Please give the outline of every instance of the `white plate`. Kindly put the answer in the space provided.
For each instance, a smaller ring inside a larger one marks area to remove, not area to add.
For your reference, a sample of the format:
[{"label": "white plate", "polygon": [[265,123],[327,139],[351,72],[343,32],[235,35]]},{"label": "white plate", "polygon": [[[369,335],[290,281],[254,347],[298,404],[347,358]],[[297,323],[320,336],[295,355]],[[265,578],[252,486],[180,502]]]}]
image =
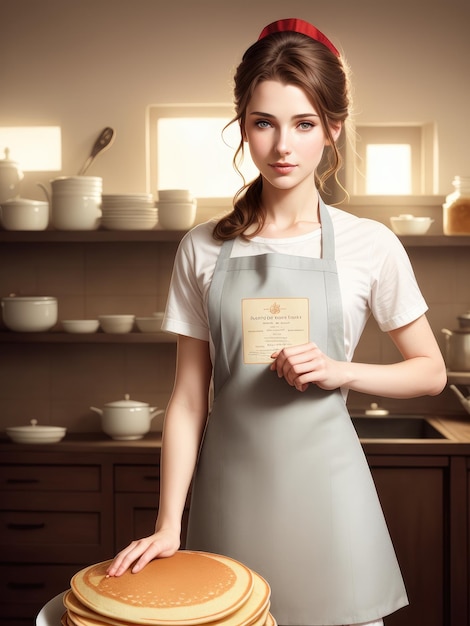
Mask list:
[{"label": "white plate", "polygon": [[66,592],[62,592],[47,602],[37,615],[36,620],[36,626],[61,626],[61,619],[66,610],[63,603],[63,597]]}]

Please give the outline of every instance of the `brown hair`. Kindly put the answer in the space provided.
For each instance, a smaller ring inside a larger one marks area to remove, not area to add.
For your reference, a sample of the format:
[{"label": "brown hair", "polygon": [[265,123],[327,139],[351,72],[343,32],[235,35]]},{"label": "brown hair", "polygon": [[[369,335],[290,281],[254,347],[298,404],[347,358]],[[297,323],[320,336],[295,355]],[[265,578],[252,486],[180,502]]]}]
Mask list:
[{"label": "brown hair", "polygon": [[[256,87],[263,81],[274,80],[301,88],[310,99],[318,115],[329,144],[327,168],[320,175],[316,174],[318,187],[322,189],[327,178],[332,175],[336,177],[342,163],[340,154],[331,134],[331,127],[343,123],[348,116],[350,103],[347,72],[345,63],[324,45],[302,34],[290,31],[268,35],[250,46],[244,55],[235,73],[234,80],[234,101],[236,114],[229,125],[238,121],[240,128],[244,129],[247,107]],[[255,226],[255,234],[261,230],[265,219],[265,213],[261,204],[262,179],[261,175],[252,182],[244,185],[235,195],[233,209],[230,213],[219,220],[212,233],[217,240],[231,239],[244,234],[249,227]],[[244,156],[244,142],[242,137],[233,159],[234,167],[239,171],[237,165]]]}]

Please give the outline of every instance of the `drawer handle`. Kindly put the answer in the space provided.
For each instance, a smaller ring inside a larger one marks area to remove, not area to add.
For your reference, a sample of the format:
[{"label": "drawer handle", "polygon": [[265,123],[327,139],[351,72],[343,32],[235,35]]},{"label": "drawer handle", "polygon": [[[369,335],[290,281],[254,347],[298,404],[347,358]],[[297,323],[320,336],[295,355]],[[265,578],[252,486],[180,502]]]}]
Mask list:
[{"label": "drawer handle", "polygon": [[40,482],[38,479],[33,478],[17,479],[13,478],[9,478],[8,480],[7,478],[7,484],[36,484]]},{"label": "drawer handle", "polygon": [[16,590],[30,590],[41,589],[45,588],[45,584],[41,582],[33,583],[8,582],[7,585],[8,588]]},{"label": "drawer handle", "polygon": [[7,526],[8,529],[15,530],[38,530],[44,528],[45,528],[45,523],[9,523]]}]

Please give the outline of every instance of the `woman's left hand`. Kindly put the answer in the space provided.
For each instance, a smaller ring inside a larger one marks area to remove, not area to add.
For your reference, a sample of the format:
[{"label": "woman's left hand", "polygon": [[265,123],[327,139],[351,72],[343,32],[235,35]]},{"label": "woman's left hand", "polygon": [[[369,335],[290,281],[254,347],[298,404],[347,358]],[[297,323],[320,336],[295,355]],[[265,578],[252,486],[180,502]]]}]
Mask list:
[{"label": "woman's left hand", "polygon": [[314,383],[323,389],[330,390],[335,389],[341,386],[341,381],[340,376],[342,363],[334,360],[326,356],[318,347],[315,343],[310,343],[294,346],[287,347],[270,355],[274,360],[270,367],[271,370],[276,371],[279,377],[284,377],[288,384],[302,392],[306,390],[310,383]]}]

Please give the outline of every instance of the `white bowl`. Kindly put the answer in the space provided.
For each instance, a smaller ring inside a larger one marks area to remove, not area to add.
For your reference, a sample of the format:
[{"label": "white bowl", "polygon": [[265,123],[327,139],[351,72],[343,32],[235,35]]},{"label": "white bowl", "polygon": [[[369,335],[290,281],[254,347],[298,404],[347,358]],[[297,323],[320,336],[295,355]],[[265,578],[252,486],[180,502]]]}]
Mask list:
[{"label": "white bowl", "polygon": [[49,221],[49,207],[48,202],[17,198],[2,203],[1,208],[1,218],[3,226],[6,230],[13,231],[39,231],[47,229]]},{"label": "white bowl", "polygon": [[62,176],[51,180],[51,187],[54,192],[70,193],[69,192],[75,193],[79,190],[80,192],[85,191],[91,191],[95,192],[98,191],[101,193],[103,185],[103,181],[102,177],[86,176]]},{"label": "white bowl", "polygon": [[190,191],[186,189],[167,189],[163,190],[158,190],[158,200],[161,202],[169,201],[176,202],[192,202],[193,197]]},{"label": "white bowl", "polygon": [[151,217],[119,217],[115,216],[107,217],[106,216],[102,218],[101,223],[102,227],[109,230],[151,230],[157,225],[158,219],[156,214]]},{"label": "white bowl", "polygon": [[74,333],[93,333],[97,331],[99,327],[99,320],[62,320],[61,323],[63,328],[65,332]]},{"label": "white bowl", "polygon": [[151,333],[160,332],[161,330],[162,319],[154,315],[150,317],[136,317],[136,324],[138,329],[142,332]]},{"label": "white bowl", "polygon": [[37,425],[37,420],[32,419],[30,426],[24,426],[6,427],[6,433],[11,440],[17,443],[31,443],[36,444],[55,443],[60,441],[64,438],[67,429],[65,427],[49,426],[41,426]]},{"label": "white bowl", "polygon": [[393,231],[399,235],[421,235],[426,233],[429,229],[434,220],[429,217],[418,217],[408,214],[404,214],[397,217],[391,217],[390,220]]},{"label": "white bowl", "polygon": [[1,303],[4,323],[10,330],[18,332],[44,332],[49,330],[57,323],[58,311],[58,303],[56,298],[47,296],[37,297],[28,297],[11,296],[2,298]]},{"label": "white bowl", "polygon": [[152,218],[156,216],[158,212],[157,208],[152,206],[146,207],[147,206],[139,207],[133,207],[125,206],[127,207],[102,208],[102,215],[104,219],[111,216],[116,217],[124,217],[133,218],[137,217]]},{"label": "white bowl", "polygon": [[135,315],[101,315],[97,317],[103,331],[107,333],[117,334],[121,334],[130,332],[133,328],[135,319]]},{"label": "white bowl", "polygon": [[169,230],[186,230],[192,227],[195,221],[197,204],[194,200],[193,202],[158,202],[158,221],[162,229]]}]

